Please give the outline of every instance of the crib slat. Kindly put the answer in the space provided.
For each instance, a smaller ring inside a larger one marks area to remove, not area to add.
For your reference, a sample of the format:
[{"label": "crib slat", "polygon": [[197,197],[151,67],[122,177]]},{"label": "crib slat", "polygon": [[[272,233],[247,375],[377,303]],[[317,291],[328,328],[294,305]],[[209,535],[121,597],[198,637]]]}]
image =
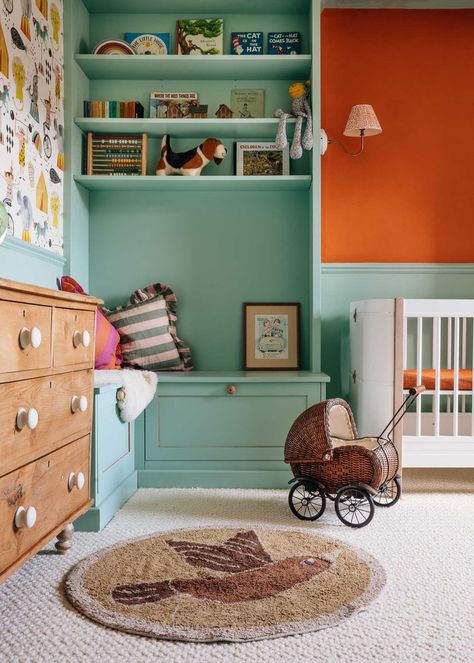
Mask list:
[{"label": "crib slat", "polygon": [[433,363],[435,371],[435,392],[433,401],[434,409],[434,436],[439,437],[440,417],[440,375],[441,341],[441,317],[433,317]]},{"label": "crib slat", "polygon": [[[462,362],[461,366],[464,370],[466,368],[467,346],[467,318],[464,316],[462,326]],[[461,397],[461,412],[465,414],[466,408],[466,398],[463,394]]]},{"label": "crib slat", "polygon": [[459,397],[459,365],[460,343],[460,319],[457,317],[454,318],[454,356],[453,377],[454,381],[453,388],[454,393],[453,402],[453,428],[452,426],[453,436],[458,436],[458,426],[459,412],[458,414],[459,405],[458,401]]},{"label": "crib slat", "polygon": [[[447,321],[447,368],[450,369],[452,368],[452,318],[448,316]],[[446,407],[448,414],[451,410],[451,396],[447,396],[446,403],[447,403]]]},{"label": "crib slat", "polygon": [[[422,334],[423,318],[418,316],[417,321],[417,336],[416,359],[417,381],[417,385],[422,384]],[[416,437],[421,435],[421,395],[419,395],[416,401]]]}]

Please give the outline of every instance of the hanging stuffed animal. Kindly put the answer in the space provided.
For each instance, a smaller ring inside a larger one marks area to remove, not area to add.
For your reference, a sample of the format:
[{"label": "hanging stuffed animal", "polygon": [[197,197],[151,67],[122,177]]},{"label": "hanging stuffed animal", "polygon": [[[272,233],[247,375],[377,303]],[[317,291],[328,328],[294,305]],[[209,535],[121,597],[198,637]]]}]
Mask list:
[{"label": "hanging stuffed animal", "polygon": [[[311,109],[308,102],[307,97],[309,92],[310,80],[305,83],[292,83],[289,89],[289,94],[292,99],[291,112],[287,113],[280,109],[275,112],[275,116],[280,119],[278,130],[275,142],[278,149],[283,149],[287,147],[288,141],[286,131],[287,118],[296,118],[296,122],[294,135],[290,150],[290,157],[297,160],[303,156],[303,149],[310,151],[313,146],[312,119]],[[306,126],[302,136],[303,120],[306,120]]]}]

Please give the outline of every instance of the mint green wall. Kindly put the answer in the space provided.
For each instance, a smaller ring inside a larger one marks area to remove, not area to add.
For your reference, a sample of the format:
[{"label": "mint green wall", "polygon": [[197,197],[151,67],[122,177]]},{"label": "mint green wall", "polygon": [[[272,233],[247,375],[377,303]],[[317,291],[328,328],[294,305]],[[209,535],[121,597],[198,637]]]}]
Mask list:
[{"label": "mint green wall", "polygon": [[407,298],[474,298],[474,265],[470,264],[445,265],[439,264],[369,264],[355,263],[349,264],[327,263],[322,266],[322,370],[331,376],[331,382],[328,386],[328,395],[348,398],[350,369],[349,348],[349,302],[371,298],[391,298],[400,296]]},{"label": "mint green wall", "polygon": [[72,274],[83,286],[87,291],[89,287],[89,193],[74,183],[72,174],[81,172],[82,156],[82,133],[74,124],[74,117],[82,114],[82,100],[89,97],[89,82],[74,60],[74,54],[82,50],[89,41],[89,15],[82,3],[76,0],[65,0],[64,5],[65,69],[65,153],[66,159],[65,190],[64,242],[67,259],[66,272]]},{"label": "mint green wall", "polygon": [[294,192],[261,192],[244,195],[231,192],[219,193],[183,193],[179,198],[171,193],[164,194],[123,192],[112,196],[107,192],[95,192],[90,199],[90,289],[111,304],[123,302],[131,291],[152,282],[160,281],[170,284],[175,290],[179,299],[179,332],[192,348],[197,367],[206,370],[236,370],[242,367],[242,303],[246,301],[297,301],[302,303],[302,349],[303,367],[308,368],[308,252],[309,230],[307,193],[295,200]]}]

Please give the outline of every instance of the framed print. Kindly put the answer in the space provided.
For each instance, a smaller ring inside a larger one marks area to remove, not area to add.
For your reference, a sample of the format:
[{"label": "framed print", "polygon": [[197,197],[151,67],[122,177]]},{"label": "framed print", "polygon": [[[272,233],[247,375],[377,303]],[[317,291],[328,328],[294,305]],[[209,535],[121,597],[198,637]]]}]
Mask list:
[{"label": "framed print", "polygon": [[300,365],[299,348],[299,325],[300,303],[244,303],[244,365],[246,370],[298,370]]},{"label": "framed print", "polygon": [[236,172],[236,176],[268,176],[289,175],[289,148],[287,147],[283,150],[278,150],[274,142],[263,142],[247,141],[245,142],[236,142],[235,146]]},{"label": "framed print", "polygon": [[242,119],[263,118],[264,116],[264,105],[265,89],[239,89],[235,88],[231,90],[231,110],[232,108],[234,118]]}]

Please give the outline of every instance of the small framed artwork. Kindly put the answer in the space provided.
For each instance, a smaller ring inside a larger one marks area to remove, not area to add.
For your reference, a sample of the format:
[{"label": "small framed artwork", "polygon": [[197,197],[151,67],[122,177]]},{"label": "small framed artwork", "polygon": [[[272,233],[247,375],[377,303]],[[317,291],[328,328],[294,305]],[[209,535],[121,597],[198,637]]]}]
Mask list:
[{"label": "small framed artwork", "polygon": [[236,172],[236,176],[268,176],[289,175],[290,170],[289,163],[289,150],[287,146],[284,150],[278,150],[274,142],[263,142],[249,141],[247,142],[236,142],[235,152]]},{"label": "small framed artwork", "polygon": [[297,370],[300,366],[299,327],[300,303],[244,303],[244,360],[245,370]]}]

